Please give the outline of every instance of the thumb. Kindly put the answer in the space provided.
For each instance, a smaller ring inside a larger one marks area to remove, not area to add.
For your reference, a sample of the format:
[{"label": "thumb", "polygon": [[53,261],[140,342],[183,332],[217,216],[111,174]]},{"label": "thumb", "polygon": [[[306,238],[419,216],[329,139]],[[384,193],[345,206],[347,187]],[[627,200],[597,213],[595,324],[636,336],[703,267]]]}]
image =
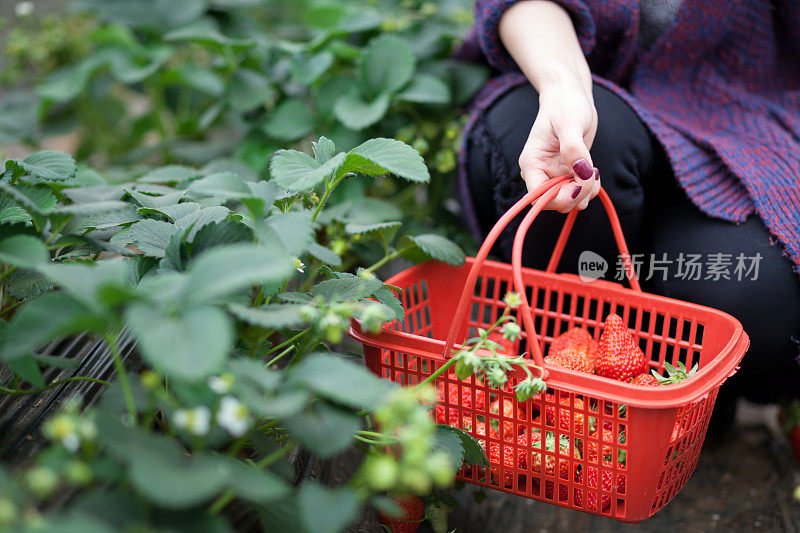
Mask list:
[{"label": "thumb", "polygon": [[556,132],[559,140],[560,150],[563,162],[577,176],[579,180],[588,180],[594,177],[593,165],[590,154],[580,130],[576,128],[566,127]]}]

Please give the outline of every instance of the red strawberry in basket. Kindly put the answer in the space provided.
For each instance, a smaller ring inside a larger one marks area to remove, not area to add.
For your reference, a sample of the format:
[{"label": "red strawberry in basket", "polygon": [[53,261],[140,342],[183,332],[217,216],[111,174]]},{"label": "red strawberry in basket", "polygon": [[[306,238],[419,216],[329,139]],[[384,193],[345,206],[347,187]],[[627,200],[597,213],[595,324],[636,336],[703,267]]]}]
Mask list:
[{"label": "red strawberry in basket", "polygon": [[643,373],[634,377],[630,384],[645,387],[656,387],[660,386],[660,384],[656,377],[651,374]]},{"label": "red strawberry in basket", "polygon": [[586,373],[594,373],[594,368],[590,362],[581,356],[574,350],[567,350],[558,354],[551,354],[544,358],[544,362],[551,365],[566,368],[574,371]]},{"label": "red strawberry in basket", "polygon": [[566,432],[574,431],[577,434],[583,434],[585,416],[583,412],[585,405],[583,399],[569,395],[565,395],[560,398],[559,402],[562,408],[557,411],[554,405],[548,405],[545,409],[545,422],[548,427],[556,427],[556,418],[558,418],[558,427],[561,431]]},{"label": "red strawberry in basket", "polygon": [[[484,391],[474,390],[475,398],[475,402],[473,402],[473,389],[468,383],[464,382],[461,387],[460,398],[459,403],[459,388],[458,384],[451,382],[447,382],[449,398],[447,402],[445,399],[445,384],[441,381],[437,381],[436,386],[436,396],[435,419],[437,423],[453,425],[457,425],[458,420],[464,410],[475,410],[479,412],[485,410],[486,400]],[[445,406],[446,403],[449,404],[449,415],[446,420],[445,414],[447,410]],[[461,406],[462,412],[457,408]]]},{"label": "red strawberry in basket", "polygon": [[579,355],[584,358],[594,367],[597,347],[597,343],[591,336],[587,330],[579,327],[574,327],[552,340],[549,348],[548,355],[559,355],[568,350],[572,350]]},{"label": "red strawberry in basket", "polygon": [[[591,463],[598,463],[601,458],[601,445],[602,447],[602,461],[611,461],[614,448],[615,436],[613,431],[604,427],[602,430],[590,433],[589,438],[586,443],[585,454],[587,461]],[[618,449],[618,464],[622,465],[626,464],[626,451],[623,449]],[[625,444],[626,440],[625,430],[619,432],[616,440],[618,444]],[[601,444],[595,439],[599,437],[604,444]]]},{"label": "red strawberry in basket", "polygon": [[[508,436],[504,439],[507,444],[500,444],[499,442],[491,441],[489,447],[488,454],[490,463],[494,468],[502,464],[505,468],[502,477],[502,482],[504,487],[509,488],[513,486],[513,469],[517,469],[524,470],[527,465],[527,450],[529,443],[529,439],[526,433],[514,436]],[[512,443],[516,443],[515,447]]]},{"label": "red strawberry in basket", "polygon": [[[625,495],[626,475],[618,471],[624,471],[626,467],[619,465],[617,475],[617,486],[614,490],[612,465],[609,461],[604,461],[604,468],[602,471],[595,466],[588,466],[585,471],[579,471],[576,476],[576,482],[581,483],[585,475],[587,491],[586,489],[587,500],[586,509],[592,511],[606,511],[611,505],[612,499],[608,493],[620,495]],[[576,488],[574,496],[575,505],[583,507],[583,492]],[[598,500],[602,504],[598,508]]]},{"label": "red strawberry in basket", "polygon": [[[570,457],[580,460],[581,456],[577,449],[571,449],[569,438],[563,435],[558,439],[558,450],[556,456],[543,453],[542,449],[551,452],[556,452],[556,437],[552,432],[547,432],[544,442],[544,449],[542,445],[542,435],[539,431],[531,434],[531,468],[533,472],[542,473],[542,456],[544,456],[545,474],[549,476],[556,476],[561,480],[570,480]],[[554,493],[554,481],[544,478],[545,490],[544,496],[552,500]],[[559,485],[559,500],[566,500],[568,496],[568,487],[564,485]]]},{"label": "red strawberry in basket", "polygon": [[393,500],[401,510],[400,516],[390,516],[382,511],[379,514],[380,521],[384,525],[393,533],[415,533],[418,529],[425,516],[425,511],[424,504],[418,496],[412,495],[405,495],[401,496],[394,496]]},{"label": "red strawberry in basket", "polygon": [[[489,412],[498,415],[502,418],[502,429],[501,436],[505,439],[516,434],[517,432],[514,421],[514,401],[509,398],[495,399],[490,405]],[[518,405],[517,418],[524,420],[524,404],[521,403]],[[492,418],[494,426],[498,425],[496,420]]]},{"label": "red strawberry in basket", "polygon": [[596,371],[598,375],[617,380],[629,382],[633,377],[646,371],[647,367],[647,361],[632,335],[619,316],[611,313],[606,319],[605,326],[598,345],[596,363]]}]

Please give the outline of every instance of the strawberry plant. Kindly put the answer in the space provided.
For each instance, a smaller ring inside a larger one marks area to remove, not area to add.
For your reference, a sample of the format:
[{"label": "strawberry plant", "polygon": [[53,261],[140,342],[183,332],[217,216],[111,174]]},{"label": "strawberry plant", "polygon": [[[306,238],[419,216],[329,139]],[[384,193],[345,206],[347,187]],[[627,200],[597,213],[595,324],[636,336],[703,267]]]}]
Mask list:
[{"label": "strawberry plant", "polygon": [[[418,151],[397,140],[377,138],[343,151],[324,136],[313,143],[311,153],[282,149],[272,158],[268,180],[251,175],[224,158],[199,167],[171,165],[147,171],[99,172],[57,151],[40,151],[23,160],[7,160],[0,182],[0,361],[13,375],[0,383],[0,394],[33,395],[63,386],[68,380],[46,383],[41,369],[61,362],[36,352],[46,342],[85,331],[105,340],[114,358],[116,377],[110,384],[89,376],[74,376],[69,380],[93,380],[104,391],[90,406],[73,397],[43,425],[42,434],[50,443],[28,464],[12,470],[0,467],[0,530],[166,530],[231,530],[226,513],[233,502],[257,516],[265,530],[341,532],[365,506],[386,507],[385,491],[422,494],[449,484],[462,461],[482,463],[481,446],[462,430],[435,425],[426,405],[434,399],[428,382],[408,390],[374,376],[339,346],[352,318],[373,332],[404,315],[401,299],[373,273],[391,257],[463,263],[464,255],[458,246],[437,234],[406,234],[398,220],[374,222],[365,211],[381,209],[381,202],[360,204],[348,198],[347,186],[390,174],[413,183],[427,183],[430,175]],[[297,486],[290,464],[300,451],[328,459],[355,447],[365,454],[353,476],[334,488],[309,479]],[[117,338],[124,329],[136,338],[144,370],[130,373],[120,355]],[[358,235],[359,256],[374,256],[374,263],[360,266],[356,254],[340,242]]]}]

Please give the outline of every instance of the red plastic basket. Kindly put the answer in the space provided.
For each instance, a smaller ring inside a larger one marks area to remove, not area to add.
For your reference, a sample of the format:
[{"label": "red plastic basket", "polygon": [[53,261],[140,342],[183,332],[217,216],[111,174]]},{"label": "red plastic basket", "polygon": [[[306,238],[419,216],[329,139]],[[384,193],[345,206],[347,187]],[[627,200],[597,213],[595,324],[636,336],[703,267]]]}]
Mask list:
[{"label": "red plastic basket", "polygon": [[[508,348],[527,355],[543,372],[548,392],[521,404],[515,398],[513,387],[522,377],[519,370],[501,390],[472,377],[462,381],[449,371],[436,380],[441,398],[434,409],[436,419],[471,432],[488,451],[490,467],[464,466],[457,476],[463,481],[631,523],[643,521],[667,504],[688,480],[696,465],[719,386],[735,371],[750,342],[737,319],[718,310],[642,292],[629,261],[625,262],[631,289],[602,279],[586,283],[575,275],[554,273],[575,219],[575,210],[567,218],[546,272],[521,267],[522,243],[531,223],[568,177],[553,178],[523,197],[497,223],[476,256],[457,268],[433,261],[405,270],[387,281],[404,289],[405,321],[392,323],[376,334],[365,332],[354,320],[349,333],[364,344],[366,364],[375,374],[406,386],[417,384],[439,368],[460,345],[454,340],[472,337],[478,328],[491,326],[505,308],[503,296],[515,289],[524,301],[514,312],[524,325],[522,338]],[[553,339],[573,326],[582,326],[598,340],[607,315],[617,313],[635,335],[652,368],[663,372],[665,362],[700,366],[696,375],[682,383],[655,388],[647,388],[543,364],[542,354]],[[489,251],[507,223],[532,203],[515,236],[511,265],[486,260]],[[629,256],[620,225],[609,196],[601,190],[599,197],[606,210],[622,257]],[[555,443],[568,443],[565,448],[544,444],[549,439]]]}]

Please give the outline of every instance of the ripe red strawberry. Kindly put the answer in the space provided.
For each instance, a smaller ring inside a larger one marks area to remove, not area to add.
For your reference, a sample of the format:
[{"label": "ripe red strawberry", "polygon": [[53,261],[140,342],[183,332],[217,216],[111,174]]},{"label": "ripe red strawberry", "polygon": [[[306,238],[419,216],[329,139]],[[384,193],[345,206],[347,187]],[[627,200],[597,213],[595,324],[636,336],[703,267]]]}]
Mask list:
[{"label": "ripe red strawberry", "polygon": [[[529,438],[526,432],[519,435],[506,437],[504,440],[508,443],[502,445],[498,442],[490,441],[488,453],[489,461],[493,467],[497,467],[501,465],[505,467],[502,478],[503,485],[508,488],[513,486],[514,469],[525,470],[527,466],[527,450],[529,443]],[[516,447],[511,444],[516,442]]]},{"label": "ripe red strawberry", "polygon": [[648,387],[656,387],[660,386],[660,384],[656,377],[651,374],[643,373],[634,377],[630,384],[639,386]]},{"label": "ripe red strawberry", "polygon": [[596,373],[601,376],[622,381],[629,382],[633,377],[646,371],[647,367],[647,362],[641,350],[636,343],[633,336],[624,324],[619,316],[611,313],[606,319],[605,326],[598,345],[596,364]]},{"label": "ripe red strawberry", "polygon": [[591,363],[586,359],[577,354],[574,350],[568,350],[558,354],[549,355],[544,358],[544,362],[551,365],[566,368],[574,371],[593,374],[594,369]]},{"label": "ripe red strawberry", "polygon": [[582,357],[588,360],[593,368],[595,363],[597,343],[591,336],[587,330],[579,327],[574,327],[552,340],[549,348],[548,355],[558,355],[567,350],[574,350]]},{"label": "ripe red strawberry", "polygon": [[[478,419],[473,428],[472,417],[468,416],[464,416],[462,419],[462,423],[461,428],[466,432],[473,434],[481,446],[485,449],[486,447],[485,439],[486,435],[486,424]],[[495,438],[497,437],[496,433],[492,428],[492,434]],[[457,424],[449,424],[453,426],[457,426]]]},{"label": "ripe red strawberry", "polygon": [[[461,385],[460,402],[459,401],[459,388],[458,384],[447,381],[449,397],[447,402],[445,400],[445,384],[441,381],[437,381],[436,386],[436,396],[435,419],[437,423],[453,425],[457,425],[459,416],[459,411],[455,406],[459,406],[463,409],[481,411],[485,409],[486,401],[485,393],[479,390],[475,390],[475,402],[473,402],[473,388],[465,382]],[[444,416],[447,410],[444,405],[449,402],[449,417]]]},{"label": "ripe red strawberry", "polygon": [[[571,449],[569,437],[562,435],[558,440],[558,451],[556,457],[542,453],[542,435],[539,431],[531,435],[531,470],[540,474],[542,470],[542,455],[544,455],[545,474],[549,476],[555,476],[557,471],[559,480],[569,480],[571,458],[580,460],[581,456],[577,449]],[[544,450],[551,452],[556,452],[556,436],[552,433],[548,432],[544,442]],[[545,498],[552,499],[554,494],[554,485],[553,481],[545,479]],[[559,499],[565,501],[568,497],[568,487],[564,485],[559,485]]]},{"label": "ripe red strawberry", "polygon": [[379,513],[380,521],[394,533],[415,533],[424,519],[425,514],[425,510],[423,502],[418,496],[412,495],[404,495],[400,496],[393,496],[393,500],[401,510],[400,516],[390,516],[382,511]]},{"label": "ripe red strawberry", "polygon": [[[513,422],[514,416],[514,402],[509,398],[504,397],[501,401],[500,397],[496,399],[490,404],[489,412],[498,415],[502,418],[502,429],[501,436],[505,439],[518,433]],[[523,404],[519,404],[518,417],[524,420]],[[498,424],[496,419],[490,419],[494,426],[497,426]]]},{"label": "ripe red strawberry", "polygon": [[[598,467],[589,465],[585,470],[586,488],[587,502],[586,509],[592,511],[606,511],[611,505],[612,499],[608,493],[623,495],[625,494],[626,474],[617,473],[617,486],[615,491],[613,483],[613,474],[611,462],[604,461],[604,469],[601,471]],[[576,488],[574,496],[574,500],[577,506],[583,507],[583,492]],[[579,471],[576,476],[576,482],[581,484],[584,471]],[[619,470],[625,470],[625,466],[620,466]],[[598,501],[601,505],[598,509]]]},{"label": "ripe red strawberry", "polygon": [[556,418],[558,418],[558,427],[561,431],[568,432],[573,431],[577,434],[583,434],[585,416],[583,412],[584,408],[584,401],[580,398],[576,397],[572,398],[566,395],[560,398],[559,402],[562,408],[557,411],[554,405],[548,405],[545,410],[545,422],[548,427],[556,427]]},{"label": "ripe red strawberry", "polygon": [[[602,454],[602,461],[608,462],[612,461],[615,438],[614,432],[609,428],[604,427],[602,430],[593,432],[589,434],[590,439],[587,439],[585,453],[586,458],[589,463],[598,463]],[[622,465],[626,464],[626,450],[618,448],[618,464]],[[617,444],[624,444],[626,441],[626,436],[623,429],[616,438]],[[601,453],[601,443],[595,440],[598,436],[603,443]]]}]

